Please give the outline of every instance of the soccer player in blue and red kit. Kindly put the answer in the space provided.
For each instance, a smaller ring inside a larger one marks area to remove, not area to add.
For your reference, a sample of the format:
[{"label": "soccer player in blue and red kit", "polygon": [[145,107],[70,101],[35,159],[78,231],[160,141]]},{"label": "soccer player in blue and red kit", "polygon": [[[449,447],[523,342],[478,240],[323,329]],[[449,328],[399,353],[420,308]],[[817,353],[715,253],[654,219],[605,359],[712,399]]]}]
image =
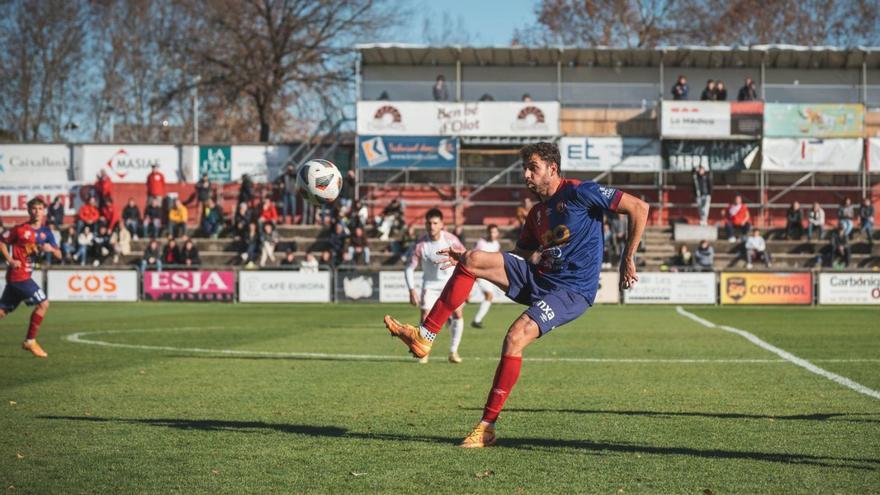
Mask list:
[{"label": "soccer player in blue and red kit", "polygon": [[603,219],[605,211],[615,211],[629,215],[628,243],[620,267],[620,287],[629,290],[638,280],[633,257],[647,221],[649,207],[644,201],[614,188],[563,178],[560,169],[560,152],[555,144],[543,142],[525,146],[520,152],[526,186],[542,200],[530,210],[513,252],[496,253],[442,249],[447,267],[456,266],[452,276],[420,327],[403,324],[385,315],[385,324],[391,334],[401,339],[416,357],[428,356],[435,336],[452,312],[466,300],[477,278],[485,279],[500,287],[512,300],[530,307],[510,326],[503,343],[501,357],[481,420],[459,446],[467,448],[487,447],[495,443],[495,422],[520,373],[523,349],[555,328],[576,319],[593,304],[598,287],[603,251]]},{"label": "soccer player in blue and red kit", "polygon": [[60,258],[60,251],[49,242],[39,243],[38,231],[44,222],[46,213],[46,204],[41,198],[33,198],[27,204],[29,218],[28,222],[20,224],[5,232],[0,239],[0,254],[8,265],[6,280],[7,284],[0,299],[0,320],[10,313],[22,302],[35,307],[30,319],[27,335],[21,347],[39,358],[47,358],[47,354],[35,340],[37,333],[49,306],[45,293],[31,277],[33,269],[33,258],[42,251],[49,252]]}]

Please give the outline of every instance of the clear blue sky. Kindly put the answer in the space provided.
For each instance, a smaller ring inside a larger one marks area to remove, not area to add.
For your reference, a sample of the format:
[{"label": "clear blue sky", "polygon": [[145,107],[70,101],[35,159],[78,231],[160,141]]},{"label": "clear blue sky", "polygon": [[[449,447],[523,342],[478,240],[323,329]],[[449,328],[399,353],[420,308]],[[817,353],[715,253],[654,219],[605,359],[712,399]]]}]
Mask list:
[{"label": "clear blue sky", "polygon": [[410,28],[403,31],[392,40],[374,40],[375,42],[390,41],[409,43],[425,43],[422,29],[425,16],[440,20],[445,12],[457,23],[460,19],[473,45],[509,45],[515,29],[535,22],[534,8],[540,0],[437,0],[433,1],[421,0],[400,0],[402,5],[414,12],[413,19]]}]

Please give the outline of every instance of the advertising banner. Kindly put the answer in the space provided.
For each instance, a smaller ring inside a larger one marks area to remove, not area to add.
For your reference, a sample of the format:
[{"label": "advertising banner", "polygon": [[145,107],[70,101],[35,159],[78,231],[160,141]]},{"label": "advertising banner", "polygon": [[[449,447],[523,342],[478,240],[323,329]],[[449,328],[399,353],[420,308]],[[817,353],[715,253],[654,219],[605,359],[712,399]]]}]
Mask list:
[{"label": "advertising banner", "polygon": [[729,102],[693,101],[671,101],[663,100],[661,110],[661,135],[665,138],[722,138],[731,136],[731,110]]},{"label": "advertising banner", "polygon": [[864,132],[864,117],[865,109],[862,104],[815,104],[805,103],[799,104],[767,103],[764,109],[764,137],[823,137],[827,138],[840,137],[862,137]]},{"label": "advertising banner", "polygon": [[79,179],[88,182],[94,181],[101,170],[106,170],[113,182],[120,183],[145,183],[153,165],[158,165],[160,171],[164,174],[166,183],[176,183],[181,180],[180,159],[180,152],[177,146],[169,145],[83,145],[75,148],[75,160],[78,164],[77,169],[81,171]]},{"label": "advertising banner", "polygon": [[144,299],[155,301],[163,300],[172,301],[220,301],[233,302],[235,294],[235,274],[231,271],[145,271],[144,276]]},{"label": "advertising banner", "polygon": [[560,140],[561,162],[562,171],[604,171],[608,170],[626,172],[653,172],[660,171],[662,165],[660,141],[649,138],[594,137],[565,137]]},{"label": "advertising banner", "polygon": [[0,184],[5,185],[65,184],[74,179],[70,162],[70,148],[66,145],[7,144],[2,144],[0,148]]},{"label": "advertising banner", "polygon": [[209,178],[212,182],[223,183],[231,182],[232,173],[231,146],[199,146],[198,173],[195,180],[199,180],[202,175],[207,173]]},{"label": "advertising banner", "polygon": [[813,300],[813,289],[812,274],[808,272],[794,273],[742,272],[722,272],[720,284],[721,296],[721,304],[811,304]]},{"label": "advertising banner", "polygon": [[331,302],[331,273],[326,271],[316,273],[292,271],[239,271],[239,302]]},{"label": "advertising banner", "polygon": [[619,272],[603,272],[600,273],[599,288],[594,303],[597,304],[601,304],[605,303],[612,304],[618,304],[620,301],[619,278]]},{"label": "advertising banner", "polygon": [[65,215],[76,215],[76,210],[81,204],[81,200],[78,195],[79,187],[75,186],[58,184],[42,185],[8,185],[3,182],[0,186],[0,216],[27,216],[27,202],[34,197],[41,197],[49,205],[56,197],[60,197],[65,207]]},{"label": "advertising banner", "polygon": [[560,134],[559,126],[560,104],[555,102],[411,102],[361,101],[357,104],[357,131],[358,135],[386,136],[390,135],[405,136],[555,136]]},{"label": "advertising banner", "polygon": [[343,301],[375,302],[379,301],[380,290],[379,277],[379,273],[373,272],[343,271],[341,270],[337,272],[336,281],[336,301]]},{"label": "advertising banner", "polygon": [[256,182],[265,182],[275,180],[282,172],[282,167],[289,157],[291,150],[290,146],[276,145],[242,145],[231,147],[231,181],[238,181],[242,175],[247,174]]},{"label": "advertising banner", "polygon": [[453,138],[402,136],[358,136],[358,166],[362,168],[385,168],[454,169],[457,163],[458,147],[458,140]]},{"label": "advertising banner", "polygon": [[[409,303],[409,293],[406,286],[404,272],[402,271],[381,271],[379,274],[379,302]],[[414,279],[417,290],[421,290],[422,276],[422,272],[417,271],[414,275]]]},{"label": "advertising banner", "polygon": [[[46,287],[45,282],[44,272],[41,270],[32,272],[32,279],[45,291]],[[5,290],[6,282],[5,276],[0,276],[0,295]]]},{"label": "advertising banner", "polygon": [[94,301],[109,302],[138,301],[138,272],[130,270],[49,270],[47,293],[53,301]]},{"label": "advertising banner", "polygon": [[799,172],[813,171],[820,172],[857,172],[861,170],[863,151],[863,139],[825,139],[764,138],[762,146],[762,169],[770,171]]},{"label": "advertising banner", "polygon": [[871,305],[880,305],[880,274],[876,273],[819,273],[818,304],[848,304]]},{"label": "advertising banner", "polygon": [[639,280],[635,287],[624,292],[624,304],[715,304],[717,295],[715,273],[711,272],[648,272],[639,274]]},{"label": "advertising banner", "polygon": [[690,171],[702,164],[707,170],[718,171],[743,170],[751,168],[759,152],[759,141],[705,141],[672,140],[662,142],[668,170],[677,171]]},{"label": "advertising banner", "polygon": [[759,137],[762,133],[763,123],[764,103],[760,101],[745,101],[743,102],[730,102],[731,120],[731,134],[736,135],[742,135]]},{"label": "advertising banner", "polygon": [[875,172],[880,171],[880,138],[869,138],[867,141],[867,150],[866,165],[869,171]]}]

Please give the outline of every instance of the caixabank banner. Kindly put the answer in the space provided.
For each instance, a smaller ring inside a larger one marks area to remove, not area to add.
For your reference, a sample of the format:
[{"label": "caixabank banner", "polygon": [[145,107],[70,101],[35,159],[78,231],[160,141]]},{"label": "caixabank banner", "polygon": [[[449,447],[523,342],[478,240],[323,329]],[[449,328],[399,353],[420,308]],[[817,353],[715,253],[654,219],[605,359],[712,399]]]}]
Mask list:
[{"label": "caixabank banner", "polygon": [[720,282],[721,304],[778,304],[783,305],[812,304],[813,298],[813,285],[812,274],[808,272],[792,273],[750,272],[722,272]]}]

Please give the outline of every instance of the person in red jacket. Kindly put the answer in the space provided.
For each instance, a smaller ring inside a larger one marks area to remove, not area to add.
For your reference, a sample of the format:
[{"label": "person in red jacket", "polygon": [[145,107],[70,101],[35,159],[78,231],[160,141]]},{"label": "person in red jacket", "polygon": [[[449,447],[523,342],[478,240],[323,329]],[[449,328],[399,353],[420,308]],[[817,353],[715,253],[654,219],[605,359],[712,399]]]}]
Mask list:
[{"label": "person in red jacket", "polygon": [[105,203],[112,195],[112,187],[113,185],[111,180],[105,169],[102,169],[98,175],[98,179],[94,186],[99,206],[104,207]]},{"label": "person in red jacket", "polygon": [[84,226],[88,226],[92,232],[96,231],[97,223],[100,217],[100,215],[95,197],[90,197],[87,203],[82,205],[77,213],[76,226],[77,235],[82,231]]},{"label": "person in red jacket", "polygon": [[742,230],[742,236],[748,235],[751,226],[750,223],[751,220],[749,210],[742,200],[742,196],[738,193],[734,199],[733,203],[729,204],[724,211],[724,216],[726,220],[725,225],[729,242],[735,242],[736,238],[734,235],[734,228]]},{"label": "person in red jacket", "polygon": [[103,205],[100,209],[101,224],[106,226],[111,233],[117,228],[121,216],[113,203],[112,197],[108,196],[105,200]]},{"label": "person in red jacket", "polygon": [[261,212],[259,219],[261,225],[267,222],[272,224],[273,226],[277,224],[279,217],[276,206],[267,194],[263,199]]},{"label": "person in red jacket", "polygon": [[165,177],[159,170],[159,165],[153,165],[151,173],[148,175],[146,183],[147,187],[147,204],[151,204],[153,198],[157,198],[160,200],[160,204],[164,200],[166,193],[166,188]]}]

